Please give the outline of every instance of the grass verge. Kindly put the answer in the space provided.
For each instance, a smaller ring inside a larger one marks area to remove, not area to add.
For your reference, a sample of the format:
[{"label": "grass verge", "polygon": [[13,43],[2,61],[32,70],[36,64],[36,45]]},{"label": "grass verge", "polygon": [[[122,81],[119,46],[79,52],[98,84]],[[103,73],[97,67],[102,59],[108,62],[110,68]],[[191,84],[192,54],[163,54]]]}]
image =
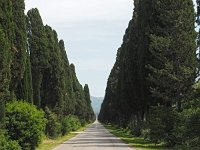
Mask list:
[{"label": "grass verge", "polygon": [[80,132],[85,130],[89,125],[85,126],[87,127],[83,127],[78,130],[74,132],[70,132],[70,133],[64,136],[59,137],[55,139],[51,139],[45,138],[41,144],[40,144],[38,148],[35,149],[38,150],[51,150],[59,145],[75,136],[80,133]]},{"label": "grass verge", "polygon": [[134,137],[131,135],[130,134],[127,130],[120,128],[115,127],[111,125],[104,125],[109,131],[111,133],[123,140],[123,141],[132,147],[133,147],[137,150],[173,150],[169,148],[168,148],[161,144],[159,144],[155,145],[155,144],[150,142],[150,141],[143,139],[145,138],[139,137]]}]

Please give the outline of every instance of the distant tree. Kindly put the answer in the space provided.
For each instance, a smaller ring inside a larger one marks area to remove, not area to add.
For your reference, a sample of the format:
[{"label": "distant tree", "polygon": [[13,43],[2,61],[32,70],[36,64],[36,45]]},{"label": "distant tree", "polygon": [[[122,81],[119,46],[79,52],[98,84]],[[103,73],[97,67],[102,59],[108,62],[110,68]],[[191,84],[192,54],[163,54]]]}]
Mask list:
[{"label": "distant tree", "polygon": [[91,105],[90,93],[88,85],[86,84],[84,87],[84,91],[85,99],[87,107],[87,116],[86,117],[87,121],[95,119],[94,118],[94,112]]},{"label": "distant tree", "polygon": [[72,73],[70,67],[69,61],[67,55],[64,44],[64,41],[60,39],[59,44],[61,55],[61,62],[62,74],[63,86],[62,88],[64,93],[63,94],[64,106],[63,111],[64,115],[74,114],[75,112],[75,99],[74,95],[73,86]]}]

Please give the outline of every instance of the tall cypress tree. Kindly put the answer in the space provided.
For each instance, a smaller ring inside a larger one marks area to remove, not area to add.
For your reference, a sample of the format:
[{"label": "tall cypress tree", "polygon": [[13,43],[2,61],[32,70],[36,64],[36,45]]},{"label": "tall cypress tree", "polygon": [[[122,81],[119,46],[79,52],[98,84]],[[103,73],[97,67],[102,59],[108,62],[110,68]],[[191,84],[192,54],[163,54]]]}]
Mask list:
[{"label": "tall cypress tree", "polygon": [[10,48],[7,40],[6,39],[5,35],[2,29],[0,29],[0,63],[1,61],[0,66],[0,128],[1,128],[4,122],[5,108],[5,101],[9,95],[9,75],[10,71],[9,69],[10,67],[9,56],[10,58],[9,53]]},{"label": "tall cypress tree", "polygon": [[88,121],[93,119],[94,117],[94,112],[91,106],[91,104],[90,93],[89,88],[87,84],[84,86],[84,91],[85,99],[87,107],[87,111],[86,120]]},{"label": "tall cypress tree", "polygon": [[[198,48],[197,47],[198,59],[198,75],[199,77],[200,69],[200,30],[199,28],[197,40],[197,44]],[[200,0],[196,0],[197,6],[197,15],[196,22],[199,27],[200,25]]]},{"label": "tall cypress tree", "polygon": [[43,78],[42,82],[41,87],[42,105],[44,109],[45,105],[54,110],[60,115],[63,113],[63,104],[64,94],[63,90],[64,86],[64,81],[63,77],[64,75],[62,71],[62,63],[61,54],[58,41],[57,35],[56,31],[52,30],[53,29],[49,26],[45,26],[45,30],[47,37],[47,46],[49,53],[49,67],[45,69],[43,69]]},{"label": "tall cypress tree", "polygon": [[64,94],[63,98],[64,96],[64,115],[74,114],[75,112],[75,99],[73,89],[72,73],[71,71],[69,62],[66,52],[64,44],[64,42],[65,41],[61,40],[59,42],[60,52],[61,50],[62,67],[62,76],[63,84],[64,84],[62,89],[63,89]]},{"label": "tall cypress tree", "polygon": [[27,23],[28,21],[28,40],[30,53],[31,67],[32,71],[33,87],[33,94],[34,104],[38,106],[39,107],[41,107],[41,85],[43,78],[43,70],[49,67],[49,52],[47,48],[47,39],[45,31],[45,27],[44,27],[42,19],[39,13],[38,9],[30,9],[27,14],[28,18]]},{"label": "tall cypress tree", "polygon": [[82,86],[79,82],[76,75],[75,68],[74,64],[70,64],[70,68],[72,79],[72,85],[73,89],[72,89],[75,101],[75,115],[76,115],[81,119],[86,119],[86,115],[87,107],[85,101],[84,91]]},{"label": "tall cypress tree", "polygon": [[13,60],[11,70],[12,75],[10,87],[11,92],[14,97],[15,95],[17,99],[23,99],[31,102],[32,100],[32,98],[28,96],[28,92],[29,94],[31,92],[27,90],[33,87],[29,87],[27,86],[31,86],[31,84],[27,84],[28,80],[27,81],[23,83],[24,78],[27,78],[25,72],[25,70],[28,70],[30,66],[28,66],[28,61],[30,60],[27,60],[29,56],[27,50],[27,45],[26,18],[25,13],[24,15],[25,5],[24,0],[20,0],[18,1],[12,0],[13,21],[14,27],[14,31],[13,50]]},{"label": "tall cypress tree", "polygon": [[195,80],[196,64],[196,56],[195,51],[196,47],[195,43],[194,18],[194,10],[192,0],[177,1],[139,0],[134,2],[135,6],[133,18],[130,22],[124,38],[123,43],[120,49],[119,57],[117,58],[116,63],[109,77],[104,102],[103,102],[99,118],[103,121],[113,122],[125,127],[130,120],[137,124],[145,120],[145,117],[148,113],[149,107],[160,104],[170,106],[177,103],[180,110],[181,102],[187,96],[191,89],[191,87]]},{"label": "tall cypress tree", "polygon": [[196,34],[194,28],[195,17],[194,11],[193,4],[192,0],[161,1],[153,0],[152,3],[153,14],[151,22],[150,41],[149,47],[150,57],[152,57],[152,61],[149,63],[148,67],[150,71],[149,79],[151,84],[151,91],[154,97],[159,100],[159,103],[164,104],[170,106],[173,104],[177,103],[178,109],[181,110],[181,102],[183,98],[187,98],[188,93],[191,92],[191,88],[195,81],[196,70],[197,66],[196,57],[196,46],[195,42],[196,38]]},{"label": "tall cypress tree", "polygon": [[0,66],[0,127],[3,126],[4,121],[4,117],[5,109],[4,111],[5,103],[6,101],[10,99],[10,96],[9,87],[11,75],[10,71],[12,60],[11,52],[12,50],[13,27],[12,20],[12,4],[10,0],[1,0],[0,3],[0,63],[1,61]]}]

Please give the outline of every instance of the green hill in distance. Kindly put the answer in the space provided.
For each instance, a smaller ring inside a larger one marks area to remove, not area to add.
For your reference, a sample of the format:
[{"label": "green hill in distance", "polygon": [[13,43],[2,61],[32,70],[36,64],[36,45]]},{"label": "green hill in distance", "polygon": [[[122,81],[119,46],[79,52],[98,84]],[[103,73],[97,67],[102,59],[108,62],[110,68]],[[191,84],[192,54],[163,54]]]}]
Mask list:
[{"label": "green hill in distance", "polygon": [[99,114],[101,106],[102,103],[104,98],[102,97],[97,97],[91,96],[92,107],[95,113],[95,114]]}]

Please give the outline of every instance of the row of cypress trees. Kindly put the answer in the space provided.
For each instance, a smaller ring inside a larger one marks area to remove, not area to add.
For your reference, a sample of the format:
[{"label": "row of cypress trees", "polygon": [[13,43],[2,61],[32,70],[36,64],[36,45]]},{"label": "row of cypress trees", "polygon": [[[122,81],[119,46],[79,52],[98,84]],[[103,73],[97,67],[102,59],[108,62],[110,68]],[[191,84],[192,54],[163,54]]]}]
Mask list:
[{"label": "row of cypress trees", "polygon": [[37,8],[28,11],[27,15],[24,14],[25,6],[24,0],[0,0],[0,73],[0,121],[3,125],[5,111],[4,108],[6,102],[15,99],[21,99],[30,103],[34,103],[39,108],[49,107],[53,111],[59,116],[68,115],[70,114],[79,116],[82,119],[88,120],[93,119],[94,114],[91,105],[89,89],[87,84],[83,89],[76,76],[74,65],[69,63],[65,49],[64,43],[63,39],[59,41],[56,31],[49,26],[44,24]]},{"label": "row of cypress trees", "polygon": [[134,11],[132,19],[130,22],[123,39],[123,43],[118,50],[116,61],[108,79],[105,97],[101,109],[99,116],[99,120],[105,123],[107,122],[116,124],[122,127],[127,127],[131,121],[135,125],[140,125],[150,119],[151,111],[150,111],[153,106],[163,106],[169,108],[175,108],[178,113],[183,110],[183,103],[187,101],[191,95],[192,91],[192,86],[194,85],[197,74],[198,63],[196,53],[197,46],[196,43],[196,39],[197,35],[195,31],[195,14],[192,0],[134,0]]}]

